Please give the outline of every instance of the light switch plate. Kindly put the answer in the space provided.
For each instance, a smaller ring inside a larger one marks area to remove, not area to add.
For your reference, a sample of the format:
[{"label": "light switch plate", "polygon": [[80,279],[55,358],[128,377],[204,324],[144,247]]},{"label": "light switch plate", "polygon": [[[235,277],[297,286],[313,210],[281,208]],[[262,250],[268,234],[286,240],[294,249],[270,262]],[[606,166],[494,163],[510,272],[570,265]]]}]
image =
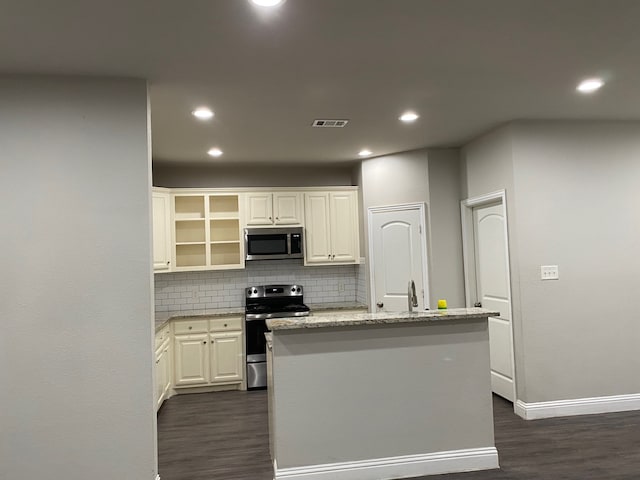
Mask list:
[{"label": "light switch plate", "polygon": [[559,280],[559,270],[557,265],[547,265],[545,266],[541,266],[541,280]]}]

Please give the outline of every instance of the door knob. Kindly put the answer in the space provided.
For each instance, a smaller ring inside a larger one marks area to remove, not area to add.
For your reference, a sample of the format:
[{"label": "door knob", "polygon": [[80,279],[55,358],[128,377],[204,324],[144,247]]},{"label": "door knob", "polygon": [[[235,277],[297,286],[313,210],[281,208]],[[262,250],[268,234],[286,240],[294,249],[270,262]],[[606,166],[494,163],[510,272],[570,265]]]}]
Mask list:
[{"label": "door knob", "polygon": [[382,302],[377,302],[376,305],[378,308],[382,308],[384,305],[384,303]]}]

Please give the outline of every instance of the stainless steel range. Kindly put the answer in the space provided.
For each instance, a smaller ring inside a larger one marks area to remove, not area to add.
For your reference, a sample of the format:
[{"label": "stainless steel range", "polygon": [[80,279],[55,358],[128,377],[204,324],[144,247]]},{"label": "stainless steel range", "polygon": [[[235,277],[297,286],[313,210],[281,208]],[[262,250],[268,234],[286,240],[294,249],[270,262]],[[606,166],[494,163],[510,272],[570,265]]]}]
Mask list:
[{"label": "stainless steel range", "polygon": [[304,304],[303,287],[299,285],[267,285],[265,286],[255,286],[246,288],[245,328],[246,337],[247,389],[253,389],[266,388],[267,383],[266,370],[266,341],[264,335],[267,330],[266,318],[309,316],[309,307]]}]

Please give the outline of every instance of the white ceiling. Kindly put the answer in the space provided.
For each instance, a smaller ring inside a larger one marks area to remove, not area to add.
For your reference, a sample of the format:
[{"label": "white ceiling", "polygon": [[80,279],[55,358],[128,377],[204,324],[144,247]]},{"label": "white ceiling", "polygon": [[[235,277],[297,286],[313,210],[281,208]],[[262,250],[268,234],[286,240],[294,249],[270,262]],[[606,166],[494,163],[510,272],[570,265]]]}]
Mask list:
[{"label": "white ceiling", "polygon": [[[377,155],[429,146],[458,146],[503,122],[515,119],[640,119],[639,0],[289,0],[269,16],[244,0],[55,0],[1,0],[0,5],[0,71],[6,73],[41,73],[131,76],[150,80],[154,161],[219,163],[294,162],[303,163],[346,162],[358,159],[357,152],[365,146]],[[599,93],[587,97],[574,92],[580,78],[603,75],[609,82]],[[310,124],[314,118],[346,118],[351,121],[345,129],[313,129]],[[189,112],[199,105],[209,105],[217,114],[211,122],[200,123]],[[412,125],[401,124],[396,117],[406,109],[416,110],[422,117]],[[207,156],[206,151],[216,145],[226,153],[216,160]]]}]

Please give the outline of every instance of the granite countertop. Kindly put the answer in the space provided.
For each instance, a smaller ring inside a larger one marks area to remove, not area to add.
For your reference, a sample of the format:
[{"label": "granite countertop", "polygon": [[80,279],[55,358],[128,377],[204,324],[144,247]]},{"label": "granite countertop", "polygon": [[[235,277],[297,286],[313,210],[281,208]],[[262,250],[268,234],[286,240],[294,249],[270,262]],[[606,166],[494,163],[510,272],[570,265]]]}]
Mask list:
[{"label": "granite countertop", "polygon": [[362,310],[366,312],[368,309],[367,305],[355,302],[342,302],[338,303],[330,303],[310,304],[306,304],[311,308],[311,313],[318,312],[328,311],[351,310]]},{"label": "granite countertop", "polygon": [[169,321],[174,320],[201,319],[211,318],[221,316],[237,315],[244,316],[245,311],[244,307],[237,307],[233,308],[228,308],[192,311],[178,312],[156,312],[155,319],[155,330],[157,331],[163,328]]},{"label": "granite countertop", "polygon": [[[218,316],[239,315],[244,316],[245,311],[244,307],[234,307],[236,308],[215,309],[179,312],[156,312],[155,319],[155,328],[156,332],[163,328],[172,320],[180,320],[195,319],[210,318]],[[367,311],[367,306],[356,302],[343,302],[339,303],[308,304],[312,313],[316,312],[361,309]]]},{"label": "granite countertop", "polygon": [[416,312],[359,313],[342,315],[283,318],[276,318],[267,320],[267,326],[271,331],[280,330],[303,329],[352,326],[405,323],[418,323],[486,318],[490,316],[498,316],[500,312],[479,308],[458,308],[445,310],[432,310]]}]

